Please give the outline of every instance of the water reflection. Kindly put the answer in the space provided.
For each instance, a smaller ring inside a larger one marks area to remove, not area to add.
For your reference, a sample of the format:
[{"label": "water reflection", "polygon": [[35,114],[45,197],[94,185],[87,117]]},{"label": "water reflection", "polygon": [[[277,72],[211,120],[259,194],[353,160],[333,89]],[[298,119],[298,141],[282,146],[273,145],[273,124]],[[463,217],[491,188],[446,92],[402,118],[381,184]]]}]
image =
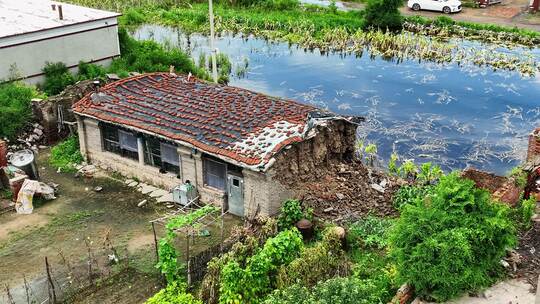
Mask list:
[{"label": "water reflection", "polygon": [[[499,71],[495,72],[488,68],[450,64],[421,63],[410,60],[399,63],[376,59],[335,54],[320,54],[319,50],[305,51],[284,43],[273,43],[251,37],[247,38],[226,35],[217,39],[217,46],[221,52],[228,55],[233,63],[233,75],[236,67],[249,65],[242,77],[232,76],[230,85],[236,86],[316,105],[340,113],[366,116],[368,122],[359,129],[359,136],[378,144],[381,156],[386,159],[394,149],[402,158],[411,158],[421,162],[430,160],[442,164],[447,170],[463,168],[469,165],[503,174],[525,156],[528,133],[540,123],[540,76],[531,79],[521,78],[518,73]],[[137,39],[151,39],[188,50],[196,60],[201,53],[209,54],[207,39],[200,35],[187,36],[177,30],[153,25],[146,25],[136,30],[133,34]],[[540,50],[532,50],[533,57],[540,58]],[[482,47],[476,42],[465,42],[472,47]],[[520,49],[512,49],[504,52],[520,52]]]}]

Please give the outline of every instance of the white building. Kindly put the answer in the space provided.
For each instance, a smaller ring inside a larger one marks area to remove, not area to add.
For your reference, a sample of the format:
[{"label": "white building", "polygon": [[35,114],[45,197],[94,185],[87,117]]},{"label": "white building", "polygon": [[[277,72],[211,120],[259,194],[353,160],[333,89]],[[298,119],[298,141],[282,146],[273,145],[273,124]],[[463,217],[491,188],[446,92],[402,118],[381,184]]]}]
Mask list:
[{"label": "white building", "polygon": [[74,72],[80,61],[105,65],[109,64],[114,58],[120,55],[117,18],[120,14],[68,4],[45,0],[0,0],[0,81],[14,77],[23,79],[28,83],[36,83],[43,80],[42,69],[47,62],[62,62]]}]

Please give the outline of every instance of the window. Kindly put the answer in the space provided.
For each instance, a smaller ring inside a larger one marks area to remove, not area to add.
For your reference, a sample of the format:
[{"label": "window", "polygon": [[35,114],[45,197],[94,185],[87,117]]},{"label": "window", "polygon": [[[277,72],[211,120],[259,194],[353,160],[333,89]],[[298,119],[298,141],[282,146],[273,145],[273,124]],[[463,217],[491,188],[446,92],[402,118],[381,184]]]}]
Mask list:
[{"label": "window", "polygon": [[129,158],[133,159],[138,160],[138,150],[137,137],[132,133],[127,131],[121,130],[115,127],[108,125],[102,126],[103,142],[104,150]]},{"label": "window", "polygon": [[204,170],[204,181],[205,185],[221,190],[225,190],[226,180],[226,164],[206,158],[204,158],[203,168]]},{"label": "window", "polygon": [[176,146],[169,144],[164,143],[153,137],[147,137],[145,140],[145,163],[153,166],[158,167],[164,172],[169,172],[174,173],[178,175],[180,174],[180,161]]},{"label": "window", "polygon": [[171,144],[160,143],[161,152],[162,168],[166,171],[176,173],[178,176],[180,172],[180,164],[178,152],[176,146],[170,145]]}]

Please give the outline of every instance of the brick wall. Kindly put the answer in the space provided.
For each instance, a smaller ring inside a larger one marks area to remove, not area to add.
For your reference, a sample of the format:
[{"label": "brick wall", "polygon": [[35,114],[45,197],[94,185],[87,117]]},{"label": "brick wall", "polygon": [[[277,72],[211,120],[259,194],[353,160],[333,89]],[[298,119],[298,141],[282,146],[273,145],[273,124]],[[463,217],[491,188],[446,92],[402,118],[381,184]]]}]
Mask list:
[{"label": "brick wall", "polygon": [[534,131],[529,134],[529,138],[527,154],[527,161],[533,160],[535,157],[540,156],[540,128],[536,128]]}]

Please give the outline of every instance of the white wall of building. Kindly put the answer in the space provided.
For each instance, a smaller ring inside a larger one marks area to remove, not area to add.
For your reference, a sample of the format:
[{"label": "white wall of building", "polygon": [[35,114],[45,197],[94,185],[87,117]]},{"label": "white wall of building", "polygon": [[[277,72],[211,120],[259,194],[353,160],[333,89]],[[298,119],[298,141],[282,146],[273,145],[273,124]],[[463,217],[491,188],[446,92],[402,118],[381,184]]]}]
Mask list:
[{"label": "white wall of building", "polygon": [[118,36],[118,27],[116,17],[97,20],[41,31],[0,38],[0,79],[7,80],[10,76],[10,68],[15,65],[17,74],[23,77],[27,83],[35,84],[43,79],[42,69],[47,62],[62,62],[74,70],[80,61],[89,62],[105,65],[109,64],[112,58],[120,55]]}]

